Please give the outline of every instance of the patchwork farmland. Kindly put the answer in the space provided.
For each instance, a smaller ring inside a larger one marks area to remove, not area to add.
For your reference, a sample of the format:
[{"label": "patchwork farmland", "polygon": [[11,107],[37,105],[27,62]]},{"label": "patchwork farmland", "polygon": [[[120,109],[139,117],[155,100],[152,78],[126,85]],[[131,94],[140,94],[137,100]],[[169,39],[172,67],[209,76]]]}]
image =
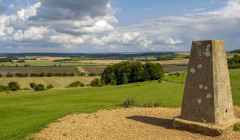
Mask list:
[{"label": "patchwork farmland", "polygon": [[79,73],[78,69],[75,67],[0,67],[0,73],[4,75],[6,75],[8,73],[14,74],[17,73]]}]

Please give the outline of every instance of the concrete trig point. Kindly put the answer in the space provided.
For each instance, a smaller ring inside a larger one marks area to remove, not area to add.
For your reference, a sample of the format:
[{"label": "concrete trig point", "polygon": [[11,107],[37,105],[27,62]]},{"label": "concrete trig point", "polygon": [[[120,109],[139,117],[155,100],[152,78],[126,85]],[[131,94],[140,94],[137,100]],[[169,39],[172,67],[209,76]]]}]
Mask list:
[{"label": "concrete trig point", "polygon": [[224,41],[220,40],[207,40],[203,41],[193,41],[192,46],[190,60],[188,68],[187,78],[184,93],[182,105],[181,116],[174,118],[173,123],[173,127],[183,129],[199,132],[208,135],[218,135],[222,134],[224,130],[231,128],[237,121],[234,116],[234,112],[232,98],[229,75],[227,60]]}]

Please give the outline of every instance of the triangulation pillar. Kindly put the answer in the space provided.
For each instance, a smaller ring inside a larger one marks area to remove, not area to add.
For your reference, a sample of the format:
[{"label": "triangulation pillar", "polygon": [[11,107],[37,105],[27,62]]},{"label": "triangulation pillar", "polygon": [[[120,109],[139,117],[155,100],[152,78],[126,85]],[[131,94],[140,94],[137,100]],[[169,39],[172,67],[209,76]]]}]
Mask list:
[{"label": "triangulation pillar", "polygon": [[228,67],[225,46],[224,41],[220,40],[206,40],[202,41],[193,41],[192,46],[185,87],[182,105],[181,116],[174,118],[173,124],[175,128],[186,129],[192,131],[200,132],[207,135],[220,135],[225,130],[232,127],[235,122],[236,124],[236,119],[234,116],[234,112],[232,98]]}]

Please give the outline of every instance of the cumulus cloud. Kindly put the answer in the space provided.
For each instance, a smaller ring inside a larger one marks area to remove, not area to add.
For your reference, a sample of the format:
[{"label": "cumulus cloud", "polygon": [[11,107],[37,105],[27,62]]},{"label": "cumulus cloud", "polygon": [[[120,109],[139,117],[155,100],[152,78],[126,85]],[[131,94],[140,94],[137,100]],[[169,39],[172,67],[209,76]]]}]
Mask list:
[{"label": "cumulus cloud", "polygon": [[82,18],[87,16],[93,18],[101,16],[110,15],[112,15],[114,11],[113,10],[110,4],[110,0],[92,0],[90,1],[82,0],[40,0],[41,4],[42,2],[42,6],[39,10],[37,16],[36,16],[31,19],[38,20],[43,20],[41,19],[50,20],[63,20],[82,19]]},{"label": "cumulus cloud", "polygon": [[18,30],[14,33],[13,38],[18,41],[27,40],[39,40],[43,39],[45,34],[49,32],[49,30],[45,27],[31,27],[28,29],[23,33],[22,30]]},{"label": "cumulus cloud", "polygon": [[190,14],[179,16],[171,16],[148,19],[139,23],[129,25],[119,26],[117,18],[114,15],[114,9],[112,8],[109,0],[93,0],[89,1],[79,0],[39,0],[41,1],[33,5],[29,5],[25,8],[18,10],[15,14],[9,15],[0,15],[0,47],[5,48],[10,46],[17,51],[41,51],[43,48],[49,52],[73,52],[130,51],[186,51],[190,50],[192,40],[217,39],[222,40],[226,40],[227,50],[239,48],[235,45],[240,43],[239,35],[240,29],[240,0],[229,0],[225,7],[213,11],[203,12],[204,9],[196,9],[192,11],[189,10]]}]

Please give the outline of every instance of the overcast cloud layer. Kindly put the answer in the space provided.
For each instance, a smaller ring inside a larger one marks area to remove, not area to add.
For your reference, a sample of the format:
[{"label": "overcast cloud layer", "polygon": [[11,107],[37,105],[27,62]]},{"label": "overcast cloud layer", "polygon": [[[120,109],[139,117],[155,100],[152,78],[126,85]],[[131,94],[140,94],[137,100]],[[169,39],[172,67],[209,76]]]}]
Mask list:
[{"label": "overcast cloud layer", "polygon": [[[118,52],[161,51],[189,51],[192,40],[217,39],[226,41],[227,49],[230,50],[239,48],[240,38],[240,0],[229,0],[225,6],[217,10],[208,12],[201,12],[202,10],[194,10],[195,14],[191,14],[179,16],[163,17],[152,19],[148,19],[140,23],[136,24],[121,26],[118,25],[118,20],[114,15],[117,9],[113,9],[109,0],[93,0],[89,1],[83,0],[41,0],[36,4],[25,7],[10,15],[3,14],[7,10],[0,0],[0,44],[1,52],[111,52],[109,51]],[[8,9],[15,7],[12,4]]]}]

